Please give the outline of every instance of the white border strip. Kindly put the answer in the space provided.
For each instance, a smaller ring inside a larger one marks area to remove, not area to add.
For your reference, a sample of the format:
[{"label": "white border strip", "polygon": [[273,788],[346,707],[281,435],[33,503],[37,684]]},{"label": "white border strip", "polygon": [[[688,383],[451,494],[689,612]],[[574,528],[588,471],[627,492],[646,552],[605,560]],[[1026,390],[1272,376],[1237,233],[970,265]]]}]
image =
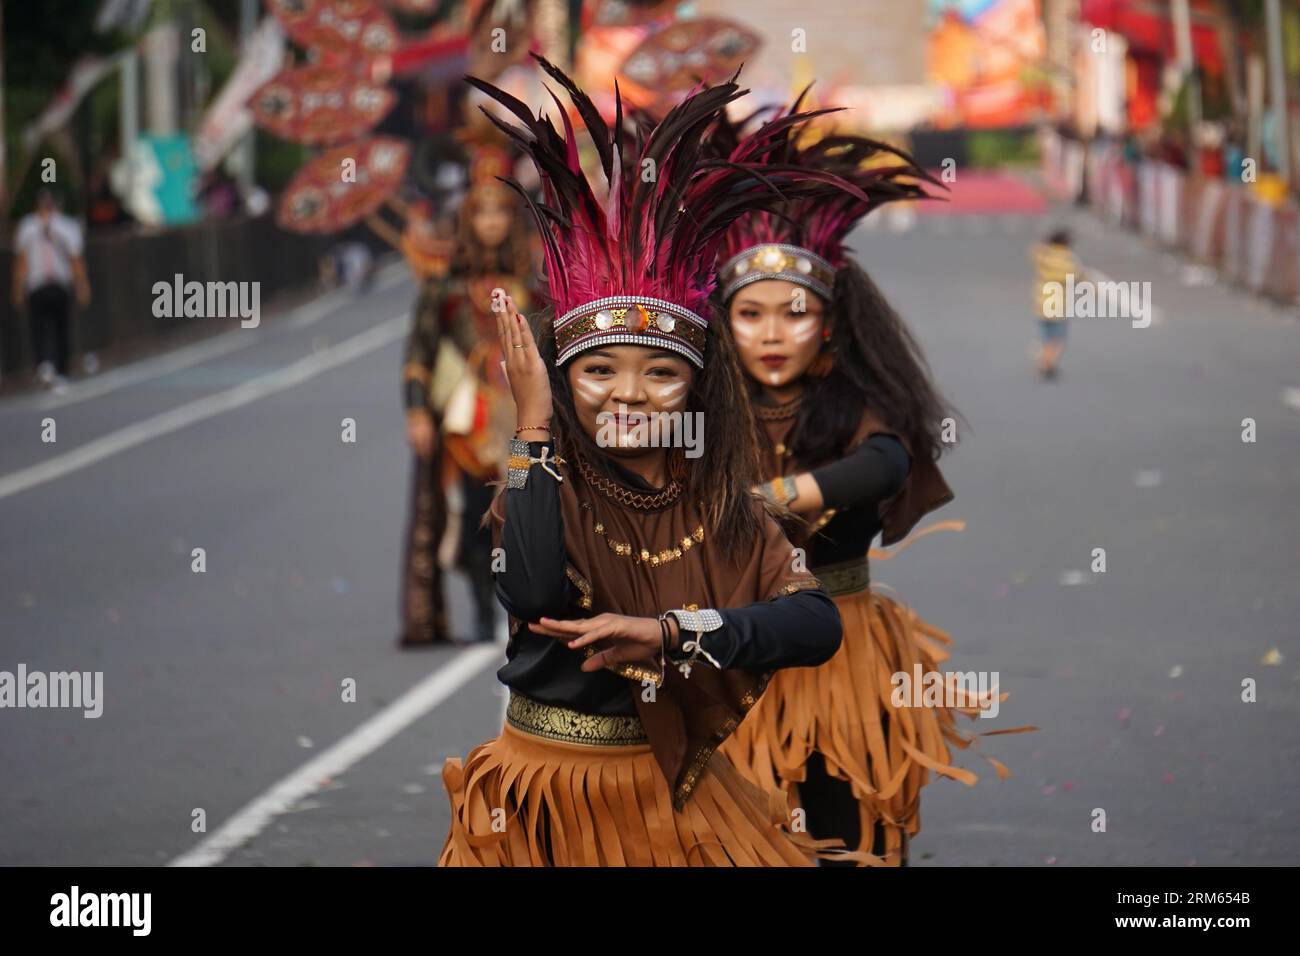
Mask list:
[{"label": "white border strip", "polygon": [[176,867],[200,867],[218,864],[233,851],[256,836],[276,817],[288,811],[304,797],[320,789],[325,780],[339,776],[360,760],[379,748],[419,718],[451,696],[489,664],[502,658],[502,645],[495,642],[465,649],[449,662],[325,751],[287,776],[242,808],[229,820],[191,850],[167,864]]},{"label": "white border strip", "polygon": [[365,332],[276,370],[249,380],[227,390],[203,397],[96,438],[68,452],[0,477],[0,499],[63,476],[146,442],[300,384],[326,371],[362,356],[406,335],[410,319],[405,313],[378,324]]}]

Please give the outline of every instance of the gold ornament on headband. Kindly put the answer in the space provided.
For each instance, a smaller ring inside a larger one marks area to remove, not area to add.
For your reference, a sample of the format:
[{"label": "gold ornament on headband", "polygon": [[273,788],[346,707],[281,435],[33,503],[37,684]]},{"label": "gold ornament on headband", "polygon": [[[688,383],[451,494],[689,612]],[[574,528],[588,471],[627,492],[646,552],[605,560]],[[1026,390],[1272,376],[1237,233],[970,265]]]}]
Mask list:
[{"label": "gold ornament on headband", "polygon": [[745,249],[730,258],[719,271],[723,282],[723,299],[728,299],[743,287],[754,282],[770,279],[781,279],[807,288],[827,300],[831,298],[835,272],[834,267],[823,258],[802,247],[787,244],[767,243]]}]

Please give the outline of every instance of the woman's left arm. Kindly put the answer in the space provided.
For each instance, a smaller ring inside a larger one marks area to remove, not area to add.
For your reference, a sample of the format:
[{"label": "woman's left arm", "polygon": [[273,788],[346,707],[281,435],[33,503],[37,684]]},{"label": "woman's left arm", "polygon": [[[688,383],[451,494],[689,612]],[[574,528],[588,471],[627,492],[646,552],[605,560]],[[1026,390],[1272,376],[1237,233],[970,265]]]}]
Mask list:
[{"label": "woman's left arm", "polygon": [[689,659],[721,669],[741,669],[760,672],[789,667],[818,665],[830,659],[841,645],[842,627],[839,612],[831,598],[819,589],[809,588],[743,607],[717,610],[667,609],[668,630],[664,632],[658,619],[606,614],[579,620],[558,620],[544,617],[528,626],[534,632],[565,640],[569,648],[577,650],[603,641],[611,645],[584,661],[580,668],[586,672],[621,663],[652,663],[666,646],[671,663]]},{"label": "woman's left arm", "polygon": [[843,458],[816,469],[766,482],[761,486],[762,494],[801,515],[816,514],[831,508],[839,510],[868,503],[885,501],[902,489],[910,469],[910,457],[900,441],[891,435],[874,434]]},{"label": "woman's left arm", "polygon": [[[840,647],[842,628],[839,612],[833,600],[821,589],[805,589],[767,601],[736,608],[718,610],[724,626],[705,634],[701,639],[701,649],[708,652],[724,670],[735,668],[761,672],[789,667],[816,666],[829,660]],[[697,636],[691,631],[682,629],[678,645]]]}]

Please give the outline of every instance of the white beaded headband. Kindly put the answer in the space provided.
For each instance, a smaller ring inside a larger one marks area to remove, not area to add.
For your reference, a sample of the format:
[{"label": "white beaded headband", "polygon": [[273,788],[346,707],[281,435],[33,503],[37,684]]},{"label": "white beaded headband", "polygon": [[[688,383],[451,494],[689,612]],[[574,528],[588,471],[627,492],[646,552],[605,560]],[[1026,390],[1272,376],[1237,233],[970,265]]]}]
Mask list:
[{"label": "white beaded headband", "polygon": [[832,290],[836,269],[831,263],[807,249],[795,245],[775,243],[763,243],[743,250],[730,258],[718,272],[723,285],[722,297],[725,302],[740,289],[754,282],[772,279],[781,279],[807,288],[829,301],[832,297]]},{"label": "white beaded headband", "polygon": [[708,324],[702,317],[679,305],[655,297],[619,295],[598,299],[569,310],[554,322],[558,364],[562,364],[579,352],[605,344],[633,344],[672,351],[685,357],[698,367],[702,367]]}]

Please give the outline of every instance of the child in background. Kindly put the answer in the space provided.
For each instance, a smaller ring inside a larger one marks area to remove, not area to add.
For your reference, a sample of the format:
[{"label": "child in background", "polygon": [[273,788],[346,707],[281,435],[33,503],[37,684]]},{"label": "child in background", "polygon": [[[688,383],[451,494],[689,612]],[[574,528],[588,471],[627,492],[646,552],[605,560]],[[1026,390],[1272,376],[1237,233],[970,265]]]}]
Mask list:
[{"label": "child in background", "polygon": [[1058,283],[1064,288],[1068,276],[1073,274],[1076,284],[1083,278],[1078,260],[1071,248],[1071,236],[1067,229],[1059,229],[1050,234],[1045,242],[1034,246],[1031,256],[1036,272],[1035,299],[1040,328],[1040,344],[1037,360],[1038,374],[1044,379],[1054,379],[1066,340],[1067,320],[1066,315],[1052,315],[1048,306],[1051,284]]}]

